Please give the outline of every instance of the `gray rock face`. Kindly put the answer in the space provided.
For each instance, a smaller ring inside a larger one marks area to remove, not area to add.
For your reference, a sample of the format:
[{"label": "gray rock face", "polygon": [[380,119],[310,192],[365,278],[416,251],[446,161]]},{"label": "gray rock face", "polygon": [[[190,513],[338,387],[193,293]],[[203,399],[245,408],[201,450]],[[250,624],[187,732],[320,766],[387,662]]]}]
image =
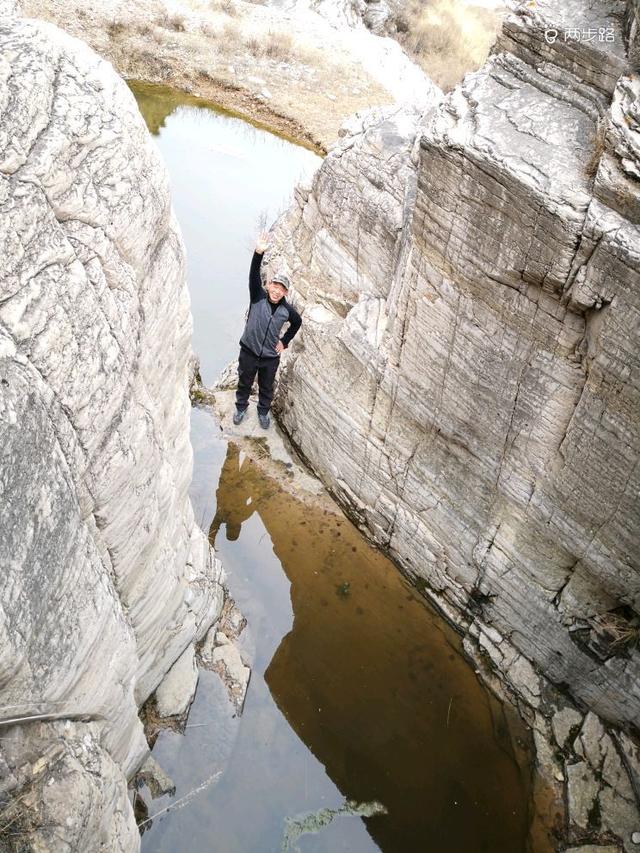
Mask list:
[{"label": "gray rock face", "polygon": [[173,665],[161,683],[155,694],[157,710],[160,717],[182,716],[187,712],[195,695],[198,679],[198,670],[195,658],[195,647],[191,644]]},{"label": "gray rock face", "polygon": [[116,853],[128,853],[139,848],[140,838],[128,797],[121,769],[101,745],[100,725],[67,722],[51,724],[32,724],[27,739],[18,727],[3,731],[3,753],[8,763],[16,769],[7,804],[2,803],[3,828],[11,825],[11,830],[2,837],[7,850],[27,849],[31,851],[112,851]]},{"label": "gray rock face", "polygon": [[[519,655],[610,722],[635,725],[640,717],[640,653],[634,643],[640,609],[640,465],[640,280],[638,77],[628,73],[623,30],[624,3],[559,3],[523,4],[504,26],[495,54],[424,117],[398,112],[367,116],[328,156],[310,188],[298,190],[295,205],[276,229],[304,315],[304,333],[294,342],[279,400],[284,426],[321,478],[408,574],[424,581],[441,605],[478,636],[506,674]],[[546,41],[544,29],[588,26],[612,32],[614,41]],[[535,707],[540,702],[538,688],[519,665],[520,694]]]},{"label": "gray rock face", "polygon": [[[191,324],[181,239],[171,209],[167,176],[127,87],[90,49],[49,25],[6,15],[0,22],[0,357],[0,701],[3,719],[34,715],[95,720],[94,738],[119,775],[121,789],[148,750],[137,711],[184,649],[204,634],[222,606],[221,569],[194,521],[188,493],[192,462],[189,434],[188,366]],[[20,732],[27,750],[31,725]],[[72,849],[94,849],[84,843]]]},{"label": "gray rock face", "polygon": [[311,0],[311,7],[334,25],[340,27],[355,27],[365,25],[376,34],[385,35],[388,31],[396,29],[393,23],[395,17],[400,11],[403,5],[401,0]]}]

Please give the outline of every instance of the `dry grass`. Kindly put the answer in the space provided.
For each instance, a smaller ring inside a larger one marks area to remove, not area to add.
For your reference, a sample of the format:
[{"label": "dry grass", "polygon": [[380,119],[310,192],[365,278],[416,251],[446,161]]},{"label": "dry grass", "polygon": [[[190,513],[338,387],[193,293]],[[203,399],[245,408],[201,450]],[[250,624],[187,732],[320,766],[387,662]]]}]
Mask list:
[{"label": "dry grass", "polygon": [[184,15],[177,13],[169,15],[167,12],[159,15],[155,18],[155,24],[159,27],[177,32],[184,32],[186,29],[186,18]]},{"label": "dry grass", "polygon": [[239,10],[237,4],[234,0],[219,0],[219,9],[229,16],[235,17],[239,15]]},{"label": "dry grass", "polygon": [[292,59],[294,52],[294,44],[293,39],[290,33],[282,31],[270,31],[265,41],[264,51],[265,55],[272,59],[286,62]]},{"label": "dry grass", "polygon": [[500,19],[498,14],[481,8],[470,7],[457,0],[409,0],[401,19],[397,21],[398,39],[407,51],[439,86],[447,91],[457,84],[467,71],[479,68],[486,58],[499,28]]},{"label": "dry grass", "polygon": [[255,36],[251,36],[243,42],[245,47],[254,57],[259,57],[263,56],[265,47],[265,41]]},{"label": "dry grass", "polygon": [[227,56],[238,52],[241,45],[241,30],[239,26],[236,22],[230,21],[225,24],[220,32],[216,34],[216,46],[220,53]]},{"label": "dry grass", "polygon": [[174,14],[168,17],[168,24],[169,28],[177,32],[184,32],[186,29],[186,19],[184,15],[180,14]]},{"label": "dry grass", "polygon": [[238,0],[211,0],[208,7],[215,13],[222,13],[230,17],[237,17],[241,15],[241,10],[238,4]]},{"label": "dry grass", "polygon": [[141,23],[138,27],[138,32],[141,36],[146,37],[153,36],[154,30],[153,26],[150,22]]},{"label": "dry grass", "polygon": [[114,20],[108,24],[107,29],[107,33],[109,37],[113,40],[117,39],[124,34],[127,28],[125,24],[122,21]]},{"label": "dry grass", "polygon": [[588,620],[593,630],[607,643],[613,652],[618,652],[636,647],[640,641],[640,617],[635,615],[630,619],[626,613],[612,611],[607,613],[597,615]]},{"label": "dry grass", "polygon": [[294,55],[294,41],[290,33],[283,31],[270,31],[263,37],[251,36],[244,41],[245,48],[256,58],[265,57],[280,62],[287,62],[291,61]]},{"label": "dry grass", "polygon": [[200,26],[201,33],[207,38],[212,39],[217,39],[219,36],[219,30],[214,26],[208,22],[204,21]]}]

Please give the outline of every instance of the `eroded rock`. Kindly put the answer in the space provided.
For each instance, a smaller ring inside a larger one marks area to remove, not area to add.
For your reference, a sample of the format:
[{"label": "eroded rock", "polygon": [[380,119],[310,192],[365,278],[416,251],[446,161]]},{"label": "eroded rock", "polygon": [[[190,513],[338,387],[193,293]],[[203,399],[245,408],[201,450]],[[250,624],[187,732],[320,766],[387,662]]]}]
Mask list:
[{"label": "eroded rock", "polygon": [[[188,493],[192,464],[189,431],[188,367],[191,327],[182,241],[171,207],[167,175],[128,88],[109,65],[87,47],[48,24],[9,15],[0,18],[0,245],[3,261],[0,277],[0,524],[2,530],[0,588],[0,704],[11,709],[11,716],[93,720],[97,768],[109,785],[92,778],[82,755],[66,753],[69,781],[65,794],[52,799],[56,784],[45,788],[46,823],[76,850],[93,850],[109,837],[110,849],[137,849],[138,838],[126,794],[126,781],[148,752],[137,710],[190,642],[202,637],[222,607],[221,567],[195,523]],[[20,725],[20,744],[7,763],[11,774],[31,755],[34,721]],[[52,728],[38,729],[38,746],[46,753],[46,736],[59,737]]]},{"label": "eroded rock", "polygon": [[[640,389],[634,367],[640,347],[640,229],[626,213],[639,196],[637,183],[627,182],[625,205],[609,206],[593,181],[605,150],[628,176],[636,163],[637,126],[619,117],[633,113],[622,29],[612,10],[622,4],[519,5],[488,62],[427,113],[393,111],[367,115],[351,126],[276,229],[277,250],[292,271],[305,329],[293,344],[278,400],[285,429],[332,492],[411,577],[425,583],[442,608],[452,607],[461,623],[477,620],[479,643],[530,705],[540,701],[536,672],[566,686],[575,698],[611,722],[634,725],[640,717],[640,651],[615,637],[634,636],[640,593],[637,494],[640,484]],[[574,12],[577,19],[611,20],[616,43],[548,45],[544,28],[563,27]],[[611,95],[615,103],[606,120],[625,128],[624,137],[598,132]]]},{"label": "eroded rock", "polygon": [[[636,771],[620,752],[620,726],[636,732],[640,717],[639,576],[640,402],[640,285],[637,84],[626,55],[625,2],[516,3],[488,62],[430,110],[371,113],[350,123],[314,178],[276,228],[276,254],[289,265],[303,316],[303,333],[294,340],[277,401],[283,425],[293,442],[353,518],[465,632],[465,649],[507,683],[534,724],[538,757],[555,782],[567,780],[572,842],[598,844],[617,837],[627,851],[633,819],[640,816]],[[572,42],[561,34],[569,26],[600,26],[614,41]],[[590,713],[585,720],[548,697],[550,680]],[[564,767],[555,760],[556,749],[538,715],[553,719],[554,737],[566,757]],[[562,36],[551,43],[544,33],[554,27]]]},{"label": "eroded rock", "polygon": [[[232,632],[233,640],[223,631],[212,628],[206,636],[200,648],[200,657],[203,665],[220,676],[229,697],[239,716],[242,712],[251,673],[251,669],[244,661],[237,643],[238,635]],[[243,618],[237,608],[231,608],[229,612],[230,626],[233,632],[232,620],[234,611],[241,619],[236,621],[242,631],[242,622]]]},{"label": "eroded rock", "polygon": [[157,710],[160,717],[182,716],[186,713],[195,695],[198,679],[198,672],[195,657],[195,647],[191,644],[172,666],[157,689],[155,694]]},{"label": "eroded rock", "polygon": [[153,757],[149,756],[136,775],[136,778],[143,782],[149,789],[153,798],[157,798],[167,794],[174,794],[176,789],[173,781]]},{"label": "eroded rock", "polygon": [[554,736],[557,744],[562,748],[565,746],[568,739],[573,730],[582,722],[582,716],[577,710],[567,707],[556,712],[552,718],[552,727]]}]

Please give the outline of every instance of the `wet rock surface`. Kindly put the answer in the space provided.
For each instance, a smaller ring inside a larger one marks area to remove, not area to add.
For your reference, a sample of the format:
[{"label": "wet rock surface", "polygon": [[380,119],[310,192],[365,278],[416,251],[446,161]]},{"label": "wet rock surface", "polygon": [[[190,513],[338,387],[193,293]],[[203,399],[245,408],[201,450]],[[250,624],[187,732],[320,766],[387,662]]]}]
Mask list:
[{"label": "wet rock surface", "polygon": [[157,711],[160,717],[181,716],[186,713],[194,697],[197,685],[198,677],[194,646],[190,645],[173,665],[162,681],[155,693]]},{"label": "wet rock surface", "polygon": [[153,798],[157,798],[166,794],[175,794],[175,785],[171,779],[153,757],[149,756],[138,772],[137,777],[140,781],[147,785],[152,794]]},{"label": "wet rock surface", "polygon": [[232,600],[227,598],[218,624],[210,629],[199,648],[199,658],[202,666],[218,674],[224,685],[230,700],[234,706],[237,714],[241,716],[251,673],[250,666],[244,661],[250,661],[253,649],[245,643],[246,637],[240,638],[246,627],[246,620]]}]

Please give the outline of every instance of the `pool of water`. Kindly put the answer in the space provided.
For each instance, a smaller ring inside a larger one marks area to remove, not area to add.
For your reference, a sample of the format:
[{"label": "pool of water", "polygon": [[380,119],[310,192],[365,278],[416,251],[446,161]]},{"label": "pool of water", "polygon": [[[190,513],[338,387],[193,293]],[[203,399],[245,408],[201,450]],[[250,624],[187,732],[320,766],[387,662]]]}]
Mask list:
[{"label": "pool of water", "polygon": [[[249,621],[243,641],[253,651],[253,670],[242,717],[235,716],[216,675],[203,671],[185,734],[163,730],[154,746],[154,755],[176,783],[176,795],[146,802],[151,815],[194,790],[218,771],[221,775],[178,808],[164,813],[145,826],[143,851],[250,853],[269,851],[432,851],[438,853],[525,853],[531,785],[527,734],[516,719],[483,689],[461,650],[458,636],[425,603],[384,556],[373,549],[337,509],[295,499],[233,445],[224,440],[211,411],[192,410],[194,465],[192,497],[196,514],[226,567],[230,592]],[[247,270],[261,214],[270,222],[286,203],[296,181],[318,167],[317,156],[238,119],[163,89],[132,87],[170,171],[174,203],[187,246],[195,345],[207,383],[236,355],[247,299]]]},{"label": "pool of water", "polygon": [[204,384],[212,384],[219,372],[237,353],[245,313],[248,306],[248,270],[257,234],[287,208],[296,182],[311,176],[322,160],[316,154],[223,111],[170,89],[138,83],[130,83],[141,111],[160,149],[170,174],[173,204],[182,229],[188,257],[188,281],[194,320],[193,347],[200,358]]}]

